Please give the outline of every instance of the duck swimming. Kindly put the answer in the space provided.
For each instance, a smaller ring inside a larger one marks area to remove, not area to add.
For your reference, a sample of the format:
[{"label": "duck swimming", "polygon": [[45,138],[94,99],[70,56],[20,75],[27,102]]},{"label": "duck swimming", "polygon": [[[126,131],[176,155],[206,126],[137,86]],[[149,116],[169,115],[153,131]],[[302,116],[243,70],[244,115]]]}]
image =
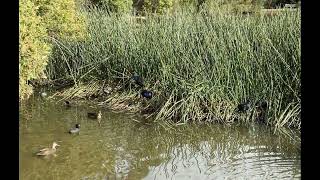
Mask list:
[{"label": "duck swimming", "polygon": [[99,111],[98,114],[93,112],[88,112],[88,117],[94,119],[101,119],[102,115],[101,111]]},{"label": "duck swimming", "polygon": [[52,148],[46,148],[39,150],[39,152],[35,155],[41,156],[45,156],[53,154],[56,152],[56,147],[59,146],[61,145],[59,145],[55,142],[53,142]]},{"label": "duck swimming", "polygon": [[70,135],[71,134],[79,133],[80,129],[80,124],[76,124],[75,127],[76,128],[71,128],[69,131]]}]

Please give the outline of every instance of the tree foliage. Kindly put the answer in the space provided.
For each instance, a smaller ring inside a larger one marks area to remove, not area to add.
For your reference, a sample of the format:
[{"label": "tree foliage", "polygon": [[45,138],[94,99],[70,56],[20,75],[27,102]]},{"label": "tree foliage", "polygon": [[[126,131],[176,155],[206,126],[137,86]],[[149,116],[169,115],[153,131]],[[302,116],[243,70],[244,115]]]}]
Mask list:
[{"label": "tree foliage", "polygon": [[89,4],[90,3],[97,6],[98,7],[106,9],[111,12],[122,13],[126,13],[131,11],[132,7],[132,5],[133,1],[131,0],[89,0]]},{"label": "tree foliage", "polygon": [[38,8],[33,1],[27,0],[19,0],[19,15],[20,13],[19,23],[20,27],[19,28],[19,99],[23,99],[29,96],[32,92],[32,88],[27,85],[27,80],[39,78],[46,64],[46,58],[50,51],[50,45],[45,42],[45,37],[47,33],[46,28],[42,22],[41,16],[37,16],[36,12]]},{"label": "tree foliage", "polygon": [[82,14],[76,11],[76,7],[75,0],[34,0],[36,5],[40,7],[37,12],[37,15],[41,17],[46,28],[50,36],[55,35],[53,36],[75,39],[84,38],[85,24],[84,22],[85,18]]},{"label": "tree foliage", "polygon": [[173,0],[144,0],[144,10],[146,10],[148,12],[157,13],[161,14],[166,12],[170,10],[173,6]]},{"label": "tree foliage", "polygon": [[72,39],[79,38],[84,38],[85,26],[84,17],[80,15],[76,12],[75,0],[20,0],[19,3],[19,74],[19,99],[22,100],[28,97],[32,92],[32,87],[27,84],[28,80],[41,78],[44,74],[43,72],[47,63],[49,54],[51,53],[52,46],[48,37],[50,36],[55,38],[59,37]]}]

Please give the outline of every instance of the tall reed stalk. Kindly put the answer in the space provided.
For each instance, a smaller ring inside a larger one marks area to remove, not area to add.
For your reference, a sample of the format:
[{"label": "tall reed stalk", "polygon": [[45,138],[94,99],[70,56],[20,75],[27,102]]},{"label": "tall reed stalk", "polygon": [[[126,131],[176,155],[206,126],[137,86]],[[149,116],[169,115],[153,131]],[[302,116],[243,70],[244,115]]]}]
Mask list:
[{"label": "tall reed stalk", "polygon": [[[47,72],[51,79],[64,78],[72,78],[77,83],[90,81],[94,79],[125,84],[133,71],[138,72],[145,80],[147,88],[157,92],[151,102],[158,105],[156,120],[176,119],[180,122],[197,121],[207,121],[232,122],[236,119],[243,121],[253,121],[257,114],[247,115],[238,114],[234,111],[238,104],[247,100],[257,101],[264,98],[268,103],[268,123],[277,127],[290,126],[300,128],[301,121],[300,117],[301,59],[300,10],[284,12],[274,16],[255,15],[247,16],[229,14],[217,11],[213,13],[207,12],[197,13],[178,12],[168,15],[150,15],[140,19],[125,15],[109,14],[97,9],[92,9],[87,13],[89,39],[83,42],[57,41],[53,53]],[[161,82],[155,85],[156,80]]]}]

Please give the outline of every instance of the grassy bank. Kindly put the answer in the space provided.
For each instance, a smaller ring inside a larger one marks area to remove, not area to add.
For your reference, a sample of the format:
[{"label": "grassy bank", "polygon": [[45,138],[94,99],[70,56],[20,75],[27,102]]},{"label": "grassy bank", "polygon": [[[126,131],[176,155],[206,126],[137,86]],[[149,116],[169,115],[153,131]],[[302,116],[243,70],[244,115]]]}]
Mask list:
[{"label": "grassy bank", "polygon": [[[137,103],[142,107],[151,109],[157,121],[172,119],[177,122],[200,121],[231,123],[237,120],[247,122],[256,120],[258,113],[254,107],[248,113],[238,113],[234,111],[239,104],[248,100],[255,102],[259,100],[264,100],[268,102],[267,123],[275,127],[290,126],[300,129],[300,90],[301,84],[300,77],[301,73],[300,34],[300,11],[286,11],[274,16],[252,15],[254,16],[232,15],[218,12],[210,13],[195,14],[180,12],[173,15],[149,16],[139,21],[129,16],[123,15],[108,15],[104,12],[94,9],[87,13],[89,39],[82,42],[62,41],[54,40],[55,47],[47,70],[48,78],[53,79],[63,78],[72,80],[79,89],[84,84],[89,85],[98,82],[102,84],[107,84],[113,88],[109,101],[111,97],[119,102],[130,101]],[[139,90],[127,84],[134,71],[144,78],[147,89],[154,91],[154,97],[148,101],[143,101],[135,96]],[[70,99],[75,94],[69,93]],[[97,87],[95,92],[101,91]]]}]

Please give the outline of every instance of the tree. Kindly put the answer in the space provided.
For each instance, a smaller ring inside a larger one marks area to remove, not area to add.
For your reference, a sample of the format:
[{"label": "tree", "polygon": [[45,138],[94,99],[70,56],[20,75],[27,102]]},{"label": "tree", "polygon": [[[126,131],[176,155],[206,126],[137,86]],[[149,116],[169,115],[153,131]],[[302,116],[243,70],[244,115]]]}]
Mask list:
[{"label": "tree", "polygon": [[79,39],[84,38],[85,26],[84,17],[77,13],[76,12],[75,0],[20,0],[19,3],[19,74],[19,100],[26,99],[32,92],[32,87],[27,84],[28,80],[41,78],[44,74],[44,72],[52,46],[48,37],[57,38],[62,38]]},{"label": "tree", "polygon": [[144,0],[144,10],[146,10],[148,12],[157,13],[161,13],[159,14],[166,12],[166,11],[171,9],[173,6],[173,0]]},{"label": "tree", "polygon": [[92,4],[104,9],[106,9],[111,12],[121,13],[125,13],[130,12],[132,8],[133,0],[89,0]]}]

